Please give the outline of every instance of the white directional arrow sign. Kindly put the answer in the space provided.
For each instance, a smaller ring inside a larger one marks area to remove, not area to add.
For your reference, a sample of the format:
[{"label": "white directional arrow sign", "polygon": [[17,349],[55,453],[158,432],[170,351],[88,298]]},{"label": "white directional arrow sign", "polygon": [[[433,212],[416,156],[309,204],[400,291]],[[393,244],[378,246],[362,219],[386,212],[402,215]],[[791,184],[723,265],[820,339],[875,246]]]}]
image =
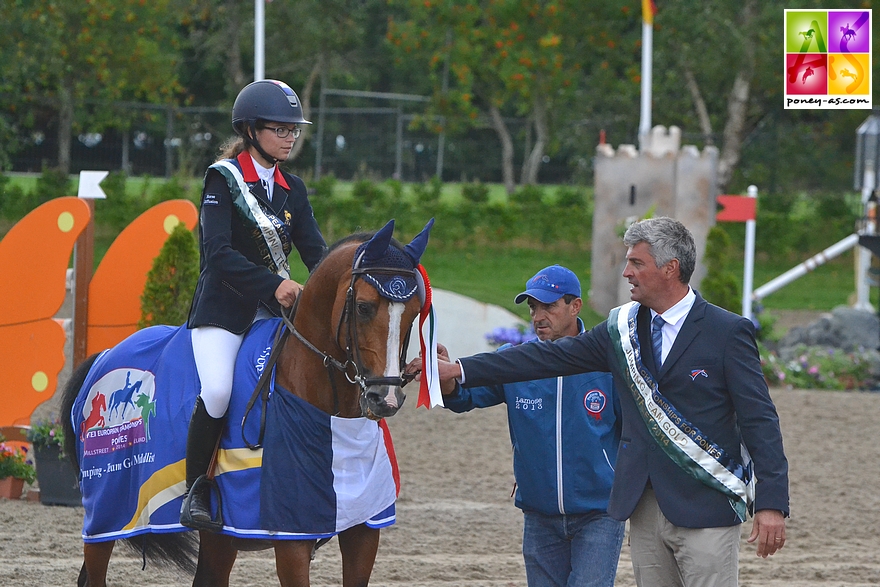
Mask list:
[{"label": "white directional arrow sign", "polygon": [[86,199],[106,199],[106,195],[100,187],[100,182],[108,176],[109,171],[81,171],[79,178],[78,197]]}]

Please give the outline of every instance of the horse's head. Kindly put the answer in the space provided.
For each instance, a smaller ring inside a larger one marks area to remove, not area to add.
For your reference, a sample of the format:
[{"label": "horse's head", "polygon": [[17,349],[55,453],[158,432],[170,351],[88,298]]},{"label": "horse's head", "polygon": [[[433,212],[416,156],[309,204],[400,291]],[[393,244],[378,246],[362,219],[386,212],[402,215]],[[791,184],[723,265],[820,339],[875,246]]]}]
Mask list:
[{"label": "horse's head", "polygon": [[[425,249],[433,219],[407,246],[402,246],[392,238],[393,220],[375,234],[355,234],[336,243],[310,277],[303,291],[296,319],[297,338],[323,358],[323,364],[330,373],[331,397],[320,398],[312,394],[306,399],[331,413],[346,417],[357,416],[379,419],[394,415],[403,404],[405,395],[401,388],[409,380],[402,374],[410,329],[423,304],[424,285],[417,269],[420,258]],[[321,347],[321,339],[334,348]]]}]

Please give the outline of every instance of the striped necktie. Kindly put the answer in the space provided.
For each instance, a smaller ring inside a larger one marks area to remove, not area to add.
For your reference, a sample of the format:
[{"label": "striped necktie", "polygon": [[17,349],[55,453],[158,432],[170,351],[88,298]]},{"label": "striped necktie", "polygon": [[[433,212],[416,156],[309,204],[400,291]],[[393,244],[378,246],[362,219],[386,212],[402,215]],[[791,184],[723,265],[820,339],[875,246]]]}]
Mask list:
[{"label": "striped necktie", "polygon": [[652,336],[651,336],[655,366],[659,369],[662,364],[662,328],[666,321],[658,313],[652,321]]}]

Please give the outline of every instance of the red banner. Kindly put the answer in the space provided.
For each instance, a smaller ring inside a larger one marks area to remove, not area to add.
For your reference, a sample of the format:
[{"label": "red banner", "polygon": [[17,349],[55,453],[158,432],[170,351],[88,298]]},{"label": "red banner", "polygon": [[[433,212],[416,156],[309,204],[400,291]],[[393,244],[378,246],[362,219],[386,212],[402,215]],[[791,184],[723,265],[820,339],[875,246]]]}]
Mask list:
[{"label": "red banner", "polygon": [[722,195],[717,197],[717,202],[722,208],[716,215],[716,221],[721,222],[744,222],[750,220],[755,220],[757,199],[746,196],[728,195]]}]

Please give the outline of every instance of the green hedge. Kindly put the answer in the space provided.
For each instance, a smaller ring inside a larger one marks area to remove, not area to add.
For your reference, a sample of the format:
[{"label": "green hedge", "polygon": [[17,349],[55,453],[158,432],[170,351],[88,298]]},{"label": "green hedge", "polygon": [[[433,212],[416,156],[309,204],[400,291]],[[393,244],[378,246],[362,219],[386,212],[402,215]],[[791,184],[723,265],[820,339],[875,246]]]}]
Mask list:
[{"label": "green hedge", "polygon": [[[459,247],[506,245],[588,251],[591,243],[593,199],[592,189],[584,186],[523,186],[509,197],[499,194],[495,185],[475,183],[443,184],[435,177],[423,183],[407,184],[395,180],[375,181],[364,179],[351,183],[338,182],[332,175],[310,183],[311,201],[320,226],[329,242],[359,230],[375,230],[394,217],[397,222],[397,233],[401,240],[413,237],[430,217],[438,219],[431,236],[434,246]],[[759,260],[803,260],[805,253],[814,254],[852,233],[861,211],[860,197],[854,193],[824,194],[778,194],[762,196],[759,202],[756,250]],[[96,206],[97,236],[110,240],[139,214],[161,201],[185,197],[198,204],[201,186],[200,178],[130,178],[116,171],[101,184],[109,198]],[[27,184],[0,174],[0,218],[11,223],[48,199],[74,193],[73,182],[67,177],[49,169],[37,181]],[[744,242],[744,223],[721,223],[720,227],[731,238],[731,250],[740,257]]]},{"label": "green hedge", "polygon": [[350,194],[342,194],[338,183],[329,175],[312,184],[314,192],[309,199],[328,242],[359,230],[376,230],[391,218],[396,219],[396,232],[400,239],[413,237],[432,216],[437,220],[431,236],[433,244],[440,246],[506,245],[539,246],[556,245],[586,249],[590,246],[592,227],[592,192],[583,187],[542,188],[528,185],[505,202],[490,198],[487,186],[471,183],[448,187],[433,179],[423,184],[404,185],[397,181],[373,182],[364,179],[354,183]]},{"label": "green hedge", "polygon": [[[174,199],[188,199],[198,205],[202,181],[196,179],[173,177],[167,180],[159,178],[132,178],[121,172],[112,172],[100,185],[108,198],[95,205],[95,218],[98,232],[117,234],[144,211],[161,202]],[[75,183],[70,177],[53,170],[47,170],[36,181],[31,189],[23,188],[24,183],[0,174],[0,218],[14,222],[45,202],[58,197],[76,195]]]},{"label": "green hedge", "polygon": [[[327,176],[307,183],[318,221],[329,243],[356,230],[375,230],[394,217],[397,221],[397,235],[404,243],[413,237],[431,216],[438,218],[425,259],[435,286],[500,305],[524,317],[523,307],[511,301],[521,289],[524,278],[542,266],[560,262],[578,272],[583,284],[589,284],[593,191],[583,185],[530,188],[509,198],[499,184],[442,184],[435,180],[419,184],[407,184],[397,181],[350,183]],[[763,283],[851,233],[860,212],[859,194],[769,196],[759,199],[755,284]],[[114,176],[103,183],[110,199],[96,203],[95,266],[120,231],[143,210],[162,200],[184,197],[198,204],[202,180],[194,178],[157,179]],[[827,309],[845,303],[852,290],[852,262],[844,255],[809,273],[794,287],[785,288],[764,300],[768,309]],[[41,178],[0,176],[0,236],[35,206],[53,196],[75,194],[74,187],[62,177],[49,174]],[[745,223],[722,223],[715,227],[731,237],[727,269],[741,279]],[[773,337],[772,315],[760,313],[763,338]],[[298,281],[308,277],[300,262],[291,264]],[[587,309],[583,318],[592,326],[603,318]]]}]

